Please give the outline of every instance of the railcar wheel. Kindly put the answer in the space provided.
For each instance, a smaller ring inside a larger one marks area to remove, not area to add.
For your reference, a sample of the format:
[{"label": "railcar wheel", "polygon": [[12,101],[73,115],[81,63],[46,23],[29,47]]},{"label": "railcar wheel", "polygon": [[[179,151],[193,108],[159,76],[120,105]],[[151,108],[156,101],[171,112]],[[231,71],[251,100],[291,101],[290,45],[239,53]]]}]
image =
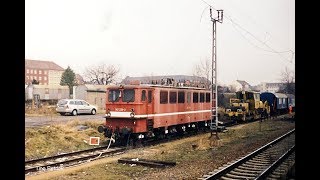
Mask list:
[{"label": "railcar wheel", "polygon": [[77,116],[77,110],[73,110],[72,113],[73,116]]},{"label": "railcar wheel", "polygon": [[94,115],[96,114],[96,110],[94,109],[92,109],[91,114]]}]

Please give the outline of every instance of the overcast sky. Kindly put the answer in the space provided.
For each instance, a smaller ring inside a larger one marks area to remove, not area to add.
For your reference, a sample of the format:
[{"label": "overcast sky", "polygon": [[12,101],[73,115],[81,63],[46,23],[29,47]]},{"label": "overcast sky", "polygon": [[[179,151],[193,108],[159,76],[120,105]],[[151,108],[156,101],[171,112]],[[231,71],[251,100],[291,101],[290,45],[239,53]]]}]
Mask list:
[{"label": "overcast sky", "polygon": [[224,16],[223,23],[217,23],[217,43],[218,83],[227,84],[237,79],[244,80],[253,85],[263,82],[279,82],[281,72],[287,67],[293,71],[295,67],[295,0],[161,0],[63,0],[26,0],[25,5],[25,58],[28,59],[53,61],[64,68],[69,66],[77,73],[82,74],[86,67],[104,62],[118,66],[122,77],[129,76],[160,75],[192,75],[195,65],[206,59],[211,61],[212,45],[212,24],[207,3],[213,6],[213,18],[217,15],[215,8],[224,10]]}]

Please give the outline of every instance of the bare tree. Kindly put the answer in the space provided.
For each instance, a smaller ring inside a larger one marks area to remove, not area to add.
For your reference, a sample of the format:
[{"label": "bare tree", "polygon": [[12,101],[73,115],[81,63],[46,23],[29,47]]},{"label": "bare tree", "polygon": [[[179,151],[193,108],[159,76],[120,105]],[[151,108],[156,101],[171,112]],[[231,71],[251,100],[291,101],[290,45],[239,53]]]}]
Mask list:
[{"label": "bare tree", "polygon": [[282,72],[281,73],[281,83],[282,81],[284,83],[283,88],[282,86],[278,92],[291,94],[295,94],[295,72],[292,70],[290,70],[286,67],[284,71]]},{"label": "bare tree", "polygon": [[115,81],[116,77],[120,70],[116,67],[113,65],[107,65],[104,63],[99,63],[101,64],[91,66],[87,68],[86,69],[84,75],[90,82],[94,84],[105,85],[109,84]]},{"label": "bare tree", "polygon": [[195,65],[193,72],[193,76],[197,76],[206,78],[209,81],[204,85],[209,88],[211,84],[209,83],[211,82],[209,78],[211,78],[211,61],[207,58],[204,60],[200,60],[200,63]]}]

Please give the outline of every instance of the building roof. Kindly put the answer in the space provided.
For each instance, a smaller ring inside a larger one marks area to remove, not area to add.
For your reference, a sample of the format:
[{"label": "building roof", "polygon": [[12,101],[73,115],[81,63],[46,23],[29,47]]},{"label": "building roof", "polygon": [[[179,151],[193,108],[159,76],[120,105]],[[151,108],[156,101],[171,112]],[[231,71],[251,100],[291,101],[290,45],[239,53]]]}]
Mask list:
[{"label": "building roof", "polygon": [[239,80],[235,80],[242,85],[244,87],[246,85],[248,85],[248,87],[251,87],[251,85],[245,81]]},{"label": "building roof", "polygon": [[196,76],[182,75],[167,75],[163,76],[152,76],[134,77],[130,77],[128,76],[121,82],[125,84],[131,81],[135,81],[136,80],[141,81],[142,84],[147,84],[151,82],[149,81],[156,80],[160,80],[164,78],[173,78],[176,82],[187,81],[185,80],[192,81],[198,81],[204,83],[210,83],[210,81],[203,77]]},{"label": "building roof", "polygon": [[108,86],[109,85],[97,85],[87,84],[82,85],[87,87],[87,91],[99,91],[106,92],[106,90]]},{"label": "building roof", "polygon": [[64,71],[64,68],[63,68],[55,63],[51,61],[34,60],[31,60],[25,59],[25,68],[40,69],[51,70]]},{"label": "building roof", "polygon": [[34,88],[41,89],[46,89],[44,88],[53,89],[69,89],[69,87],[68,86],[54,85],[41,85],[31,84],[27,86],[30,87],[28,86],[32,87],[33,85]]},{"label": "building roof", "polygon": [[75,77],[78,84],[79,85],[83,85],[85,82],[83,78],[80,74],[74,74],[77,76]]}]

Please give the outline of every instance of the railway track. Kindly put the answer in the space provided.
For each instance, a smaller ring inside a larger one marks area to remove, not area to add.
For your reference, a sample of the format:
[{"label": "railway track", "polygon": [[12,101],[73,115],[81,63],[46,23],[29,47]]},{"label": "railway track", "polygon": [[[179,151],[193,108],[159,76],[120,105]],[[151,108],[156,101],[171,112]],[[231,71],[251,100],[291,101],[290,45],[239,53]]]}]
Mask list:
[{"label": "railway track", "polygon": [[281,176],[286,175],[286,172],[294,165],[295,161],[295,129],[280,137],[246,156],[233,162],[228,163],[225,165],[197,179],[207,180],[210,179],[222,179],[226,180],[237,179],[280,179]]},{"label": "railway track", "polygon": [[62,154],[55,156],[48,157],[44,158],[25,161],[25,174],[29,174],[33,172],[37,172],[55,170],[62,169],[66,167],[81,163],[86,162],[102,157],[114,155],[122,153],[126,150],[126,148],[120,147],[107,148],[107,146],[103,147],[101,147],[80,151],[70,153]]},{"label": "railway track", "polygon": [[[62,169],[66,167],[94,160],[101,157],[110,156],[122,153],[128,148],[126,147],[113,147],[107,148],[107,145],[102,147],[94,148],[86,150],[62,154],[54,156],[37,159],[25,161],[25,174],[29,174],[35,172],[48,171],[53,170],[57,170]],[[137,148],[141,147],[141,146],[145,147],[168,142],[171,141],[196,135],[201,133],[199,132],[196,133],[191,133],[183,136],[179,136],[171,137],[168,139],[155,140],[147,141],[141,144]],[[228,127],[238,125],[231,122],[228,123],[224,123],[223,126]],[[204,131],[203,133],[211,132],[209,131]],[[249,123],[254,121],[249,121]]]}]

